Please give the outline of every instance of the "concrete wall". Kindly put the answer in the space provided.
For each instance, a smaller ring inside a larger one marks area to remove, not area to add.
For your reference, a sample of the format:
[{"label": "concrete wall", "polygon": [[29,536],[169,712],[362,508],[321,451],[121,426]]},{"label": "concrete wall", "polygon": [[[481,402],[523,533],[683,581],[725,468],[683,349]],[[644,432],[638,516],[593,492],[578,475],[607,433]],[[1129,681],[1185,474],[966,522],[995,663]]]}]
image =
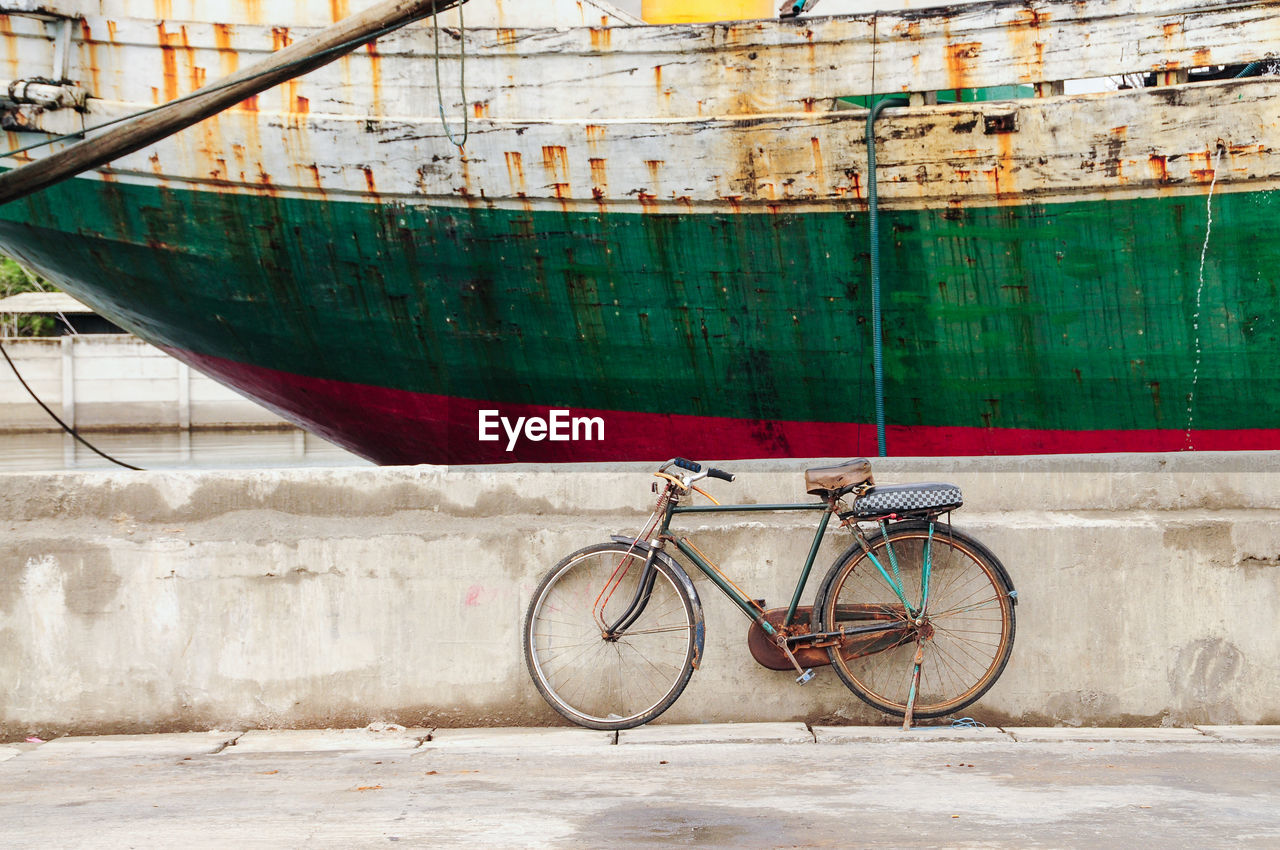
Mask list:
[{"label": "concrete wall", "polygon": [[[235,427],[288,427],[280,417],[135,337],[124,335],[82,335],[45,339],[8,339],[3,344],[28,384],[44,403],[69,424],[83,430],[220,428]],[[58,426],[31,399],[6,364],[0,363],[0,431],[58,430]]]},{"label": "concrete wall", "polygon": [[[613,533],[635,531],[647,514],[650,478],[645,470],[451,470],[419,468],[206,473],[0,474],[0,740],[22,735],[269,726],[363,725],[378,718],[406,723],[467,725],[559,722],[529,683],[521,655],[519,624],[538,577],[565,553]],[[880,482],[949,479],[964,486],[968,503],[954,519],[1000,554],[1020,591],[1017,640],[1011,665],[989,696],[967,713],[991,723],[1086,724],[1280,723],[1280,513],[1275,485],[1280,454],[1182,455],[944,461],[888,460],[875,464]],[[708,616],[706,662],[665,720],[683,722],[782,719],[876,721],[827,669],[807,688],[754,664],[745,647],[746,620],[705,581],[698,582]],[[784,603],[811,535],[808,516],[781,514],[708,526],[697,540],[755,595]],[[710,485],[736,501],[802,500],[797,464],[737,464],[739,483]],[[828,564],[841,543],[833,535],[820,559]]]}]

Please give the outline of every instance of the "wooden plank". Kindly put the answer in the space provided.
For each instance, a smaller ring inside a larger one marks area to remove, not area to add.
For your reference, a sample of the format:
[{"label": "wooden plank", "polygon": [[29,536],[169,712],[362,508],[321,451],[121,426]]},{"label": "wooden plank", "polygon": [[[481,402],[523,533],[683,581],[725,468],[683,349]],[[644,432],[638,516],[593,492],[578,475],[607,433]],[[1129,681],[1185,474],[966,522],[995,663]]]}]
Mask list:
[{"label": "wooden plank", "polygon": [[[787,22],[763,21],[728,24],[467,30],[467,104],[462,103],[458,39],[444,37],[441,86],[448,115],[459,121],[464,107],[474,116],[523,120],[644,119],[820,112],[831,108],[836,98],[878,91],[928,91],[1093,78],[1248,61],[1274,54],[1280,41],[1280,0],[1222,0],[1198,5],[1182,0],[1171,5],[1149,0],[1123,2],[1034,0]],[[209,20],[157,27],[155,20],[88,17],[82,32],[80,67],[97,67],[81,81],[101,100],[145,104],[186,94],[202,82],[267,56],[282,36],[279,27],[245,25],[230,27]],[[436,92],[430,27],[421,24],[380,39],[378,45],[263,96],[255,108],[292,114],[342,114],[399,118],[436,116]],[[46,41],[12,36],[10,48],[36,64],[36,50],[48,50]],[[294,26],[286,37],[302,39],[318,30]]]},{"label": "wooden plank", "polygon": [[[118,163],[112,179],[155,183],[155,162],[168,174],[206,173],[238,147],[253,145],[246,161],[272,177],[270,193],[355,199],[375,196],[385,203],[648,212],[686,212],[709,207],[762,212],[866,207],[865,114],[848,110],[817,115],[586,124],[476,120],[465,160],[432,122],[370,122],[332,116],[312,117],[307,134],[315,150],[332,153],[327,170],[314,172],[290,153],[296,131],[263,115],[239,113],[222,117],[217,146],[208,150],[204,135],[182,134],[148,156],[140,153]],[[1280,80],[1254,79],[1069,97],[887,110],[877,126],[880,202],[885,208],[1101,199],[1134,194],[1201,194],[1217,173],[1217,192],[1280,187]],[[218,184],[219,192],[258,192],[252,170]],[[986,118],[1010,119],[1010,132],[987,133]]]},{"label": "wooden plank", "polygon": [[[878,92],[926,91],[1082,79],[1247,61],[1273,55],[1280,40],[1280,4],[1274,0],[1167,5],[1152,0],[1065,2],[999,2],[869,16],[677,26],[546,29],[467,29],[467,105],[489,116],[527,119],[684,117],[816,111],[833,98]],[[316,79],[318,91],[305,92],[313,112],[348,112],[371,105],[376,115],[424,114],[435,103],[431,42],[420,28],[380,39],[376,59],[356,56],[352,63],[379,65],[347,70],[348,86],[335,73]],[[450,37],[444,45],[442,89],[450,115],[461,113],[458,42]]]},{"label": "wooden plank", "polygon": [[[705,26],[614,28],[607,39],[589,31],[522,31],[490,43],[488,33],[475,32],[469,76],[475,93],[496,89],[486,108],[489,115],[529,117],[650,117],[812,111],[831,98],[877,92],[929,91],[1058,81],[1250,61],[1272,55],[1280,38],[1280,5],[1272,1],[1169,5],[1143,0],[1120,3],[1090,2],[1001,2],[867,16],[804,20],[799,24],[767,21]],[[506,69],[488,69],[483,60],[504,52],[511,58]]]}]

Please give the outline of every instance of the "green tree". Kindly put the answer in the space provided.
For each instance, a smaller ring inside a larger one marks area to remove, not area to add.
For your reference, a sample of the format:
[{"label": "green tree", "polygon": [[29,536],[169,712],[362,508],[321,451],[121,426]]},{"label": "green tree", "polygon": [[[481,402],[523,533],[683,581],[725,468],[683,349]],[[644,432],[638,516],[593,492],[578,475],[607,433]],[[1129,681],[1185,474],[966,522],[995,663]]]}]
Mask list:
[{"label": "green tree", "polygon": [[[29,271],[12,259],[0,255],[0,298],[31,291],[56,291],[56,287],[41,277]],[[52,336],[57,324],[52,318],[39,316],[21,316],[0,313],[0,337]]]}]

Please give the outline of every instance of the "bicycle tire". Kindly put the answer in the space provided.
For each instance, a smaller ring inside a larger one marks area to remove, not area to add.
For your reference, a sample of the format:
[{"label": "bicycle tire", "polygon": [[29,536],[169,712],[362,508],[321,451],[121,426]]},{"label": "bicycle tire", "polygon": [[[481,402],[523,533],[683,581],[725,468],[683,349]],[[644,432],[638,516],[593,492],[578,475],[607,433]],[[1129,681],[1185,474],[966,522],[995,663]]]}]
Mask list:
[{"label": "bicycle tire", "polygon": [[603,623],[616,623],[633,600],[647,555],[647,549],[616,542],[589,546],[566,557],[542,579],[529,604],[523,632],[525,658],[533,683],[550,706],[571,722],[589,728],[611,730],[632,728],[653,720],[669,708],[682,693],[694,670],[702,624],[701,609],[685,590],[683,577],[661,558],[655,559],[656,574],[649,601],[637,619],[617,639],[605,639]]},{"label": "bicycle tire", "polygon": [[[890,715],[903,716],[909,696],[917,644],[923,649],[921,676],[913,716],[921,719],[934,718],[957,712],[981,698],[997,682],[1011,655],[1016,627],[1013,587],[1006,570],[993,553],[975,539],[946,525],[936,525],[931,544],[930,594],[923,626],[914,626],[902,604],[861,547],[855,543],[836,560],[819,590],[820,630],[829,631],[874,619],[900,622],[901,628],[848,641],[828,649],[834,670],[848,688],[869,705]],[[888,572],[895,568],[888,552],[893,551],[907,601],[918,606],[924,547],[928,538],[927,521],[902,521],[889,525],[887,539],[882,531],[868,536],[868,546]]]}]

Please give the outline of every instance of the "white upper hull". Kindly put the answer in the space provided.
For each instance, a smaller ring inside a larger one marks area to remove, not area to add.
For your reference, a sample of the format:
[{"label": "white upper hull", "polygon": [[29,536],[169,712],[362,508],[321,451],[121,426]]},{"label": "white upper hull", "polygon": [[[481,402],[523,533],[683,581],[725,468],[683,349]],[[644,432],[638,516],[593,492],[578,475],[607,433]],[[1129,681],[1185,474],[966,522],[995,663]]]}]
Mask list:
[{"label": "white upper hull", "polygon": [[[1180,193],[1271,189],[1280,173],[1276,78],[1077,96],[1054,95],[1054,81],[1164,70],[1176,84],[1178,69],[1257,59],[1261,45],[1280,43],[1280,2],[1223,2],[1174,8],[1155,0],[979,4],[970,8],[711,25],[634,26],[608,4],[565,0],[543,3],[470,0],[465,31],[445,20],[437,87],[433,24],[421,22],[100,171],[98,178],[213,191],[360,201],[650,212],[720,209],[760,212],[865,209],[869,184],[863,110],[850,108],[840,97],[1035,83],[1046,97],[946,106],[917,105],[887,113],[877,128],[879,198],[888,208],[1065,201]],[[8,122],[61,134],[179,97],[259,60],[357,8],[344,2],[234,2],[211,18],[207,3],[185,0],[101,0],[55,4],[82,17],[71,23],[67,76],[88,94],[87,112],[12,106]],[[31,16],[0,16],[0,78],[46,76],[56,48],[52,25]],[[465,149],[453,146],[439,117],[438,96],[455,139],[470,129]],[[12,148],[43,138],[36,133],[8,133]],[[547,18],[557,26],[515,25]]]}]

